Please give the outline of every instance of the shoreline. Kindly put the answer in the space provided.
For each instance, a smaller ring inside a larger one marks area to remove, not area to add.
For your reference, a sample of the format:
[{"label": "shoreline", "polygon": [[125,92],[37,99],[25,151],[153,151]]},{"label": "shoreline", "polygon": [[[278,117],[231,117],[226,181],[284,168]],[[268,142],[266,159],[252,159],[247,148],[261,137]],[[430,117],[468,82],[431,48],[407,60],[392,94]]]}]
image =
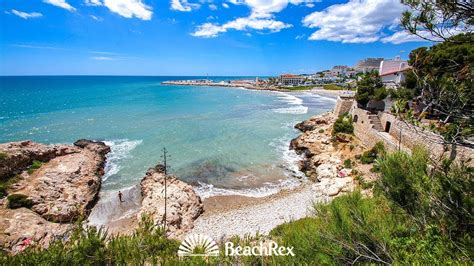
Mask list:
[{"label": "shoreline", "polygon": [[312,89],[304,90],[300,90],[282,89],[271,87],[262,87],[254,85],[248,84],[234,84],[215,82],[202,82],[180,81],[165,81],[160,84],[167,85],[185,86],[212,87],[239,88],[248,90],[265,91],[281,92],[288,93],[286,92],[301,93],[308,92],[316,94],[325,97],[336,99],[340,96],[344,95],[352,91],[346,90],[326,90],[319,86],[315,85]]}]

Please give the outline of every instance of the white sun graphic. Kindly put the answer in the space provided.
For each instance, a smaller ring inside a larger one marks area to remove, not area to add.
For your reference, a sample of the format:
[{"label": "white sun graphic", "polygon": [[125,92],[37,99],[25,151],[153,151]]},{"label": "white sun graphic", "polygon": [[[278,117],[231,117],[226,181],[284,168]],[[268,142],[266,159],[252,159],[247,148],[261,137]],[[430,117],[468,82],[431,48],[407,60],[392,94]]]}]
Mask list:
[{"label": "white sun graphic", "polygon": [[219,256],[219,248],[217,244],[213,239],[206,235],[200,234],[193,234],[189,235],[184,239],[179,247],[178,256]]}]

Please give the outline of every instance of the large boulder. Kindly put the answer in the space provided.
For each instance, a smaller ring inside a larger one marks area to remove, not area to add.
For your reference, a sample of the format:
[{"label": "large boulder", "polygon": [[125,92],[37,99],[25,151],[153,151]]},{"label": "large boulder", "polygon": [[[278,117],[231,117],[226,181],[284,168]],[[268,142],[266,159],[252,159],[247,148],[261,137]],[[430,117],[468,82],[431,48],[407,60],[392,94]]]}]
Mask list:
[{"label": "large boulder", "polygon": [[[196,194],[191,185],[179,180],[173,176],[166,176],[167,191],[166,228],[167,235],[174,238],[179,238],[194,227],[194,222],[204,211],[200,197]],[[157,226],[163,226],[165,218],[165,177],[164,168],[161,164],[149,169],[143,178],[140,184],[142,197],[142,205],[137,218],[139,219],[144,215],[148,215],[154,222]]]}]

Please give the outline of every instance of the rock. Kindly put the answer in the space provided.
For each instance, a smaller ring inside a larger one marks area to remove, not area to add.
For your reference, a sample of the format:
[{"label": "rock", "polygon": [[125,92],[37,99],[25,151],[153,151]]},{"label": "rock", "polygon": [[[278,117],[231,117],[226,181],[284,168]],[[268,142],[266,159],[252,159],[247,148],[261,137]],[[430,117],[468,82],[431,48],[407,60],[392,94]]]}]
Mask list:
[{"label": "rock", "polygon": [[[13,165],[20,165],[23,169],[25,162],[41,159],[46,162],[38,169],[31,173],[22,172],[23,178],[8,191],[10,193],[23,194],[33,201],[32,210],[40,215],[46,220],[56,222],[71,222],[88,215],[90,210],[96,202],[101,184],[101,177],[104,172],[105,156],[111,149],[103,143],[83,140],[77,146],[59,145],[53,145],[49,146],[30,142],[23,144],[19,143],[7,144],[1,144],[10,147],[6,152],[15,158],[21,158],[21,162]],[[14,172],[19,171],[14,168]]]},{"label": "rock", "polygon": [[67,145],[48,145],[36,143],[29,141],[22,141],[20,142],[13,142],[0,144],[0,153],[4,155],[0,160],[0,178],[5,179],[20,173],[31,165],[34,160],[45,162],[50,160],[58,156],[80,152],[76,147]]},{"label": "rock", "polygon": [[[179,238],[194,227],[194,222],[204,211],[203,205],[199,196],[194,191],[192,186],[180,180],[173,176],[168,176],[166,180],[167,184],[167,206],[166,229],[168,236],[175,238]],[[140,184],[142,197],[142,205],[137,216],[138,220],[144,215],[149,215],[157,225],[162,226],[164,220],[165,204],[164,185],[165,179],[164,168],[161,164],[149,169],[143,178]]]},{"label": "rock", "polygon": [[337,176],[337,169],[336,165],[327,163],[326,163],[319,165],[316,169],[316,171],[318,175],[318,179],[329,178],[329,179],[336,178]]},{"label": "rock", "polygon": [[49,222],[34,212],[25,208],[15,209],[16,210],[4,209],[0,209],[0,247],[4,250],[14,253],[21,251],[29,245],[37,245],[46,248],[52,240],[61,239],[74,227],[70,224],[61,224]]},{"label": "rock", "polygon": [[301,122],[295,125],[295,128],[298,129],[303,132],[310,131],[317,129],[320,124],[328,125],[330,122],[330,117],[326,114],[322,114]]},{"label": "rock", "polygon": [[351,140],[352,136],[348,134],[341,133],[337,133],[336,136],[336,140],[341,143],[349,143]]},{"label": "rock", "polygon": [[[342,192],[347,192],[353,190],[353,183],[350,174],[350,169],[343,169],[342,162],[339,151],[333,146],[331,133],[333,124],[336,118],[330,113],[319,115],[311,118],[294,126],[304,132],[301,135],[291,141],[290,148],[295,150],[299,154],[304,154],[304,158],[299,164],[301,171],[305,172],[306,176],[312,181],[317,182],[311,187],[315,195],[320,199],[329,199],[338,195]],[[339,136],[342,142],[346,142],[346,136]]]}]

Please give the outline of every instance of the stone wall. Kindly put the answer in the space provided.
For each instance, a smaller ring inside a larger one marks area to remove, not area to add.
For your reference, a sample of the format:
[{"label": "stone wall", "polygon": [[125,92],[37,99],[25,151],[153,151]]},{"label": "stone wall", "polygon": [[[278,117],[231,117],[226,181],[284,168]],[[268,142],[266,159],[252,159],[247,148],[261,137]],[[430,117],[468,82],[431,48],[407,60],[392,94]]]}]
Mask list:
[{"label": "stone wall", "polygon": [[369,112],[358,107],[354,100],[349,111],[354,121],[354,133],[362,142],[368,148],[373,147],[376,143],[380,141],[384,143],[385,147],[388,151],[393,151],[402,150],[410,153],[413,148],[417,146],[425,147],[430,153],[431,158],[437,160],[443,157],[464,161],[471,160],[470,164],[474,163],[474,149],[456,145],[452,145],[448,146],[444,145],[443,139],[440,135],[405,122],[398,119],[393,115],[387,112],[379,112],[377,116],[380,120],[384,131],[380,131],[373,129],[368,116]]},{"label": "stone wall", "polygon": [[338,97],[334,110],[334,113],[336,117],[337,117],[345,113],[349,112],[352,106],[353,102],[353,97],[345,97],[342,96]]}]

